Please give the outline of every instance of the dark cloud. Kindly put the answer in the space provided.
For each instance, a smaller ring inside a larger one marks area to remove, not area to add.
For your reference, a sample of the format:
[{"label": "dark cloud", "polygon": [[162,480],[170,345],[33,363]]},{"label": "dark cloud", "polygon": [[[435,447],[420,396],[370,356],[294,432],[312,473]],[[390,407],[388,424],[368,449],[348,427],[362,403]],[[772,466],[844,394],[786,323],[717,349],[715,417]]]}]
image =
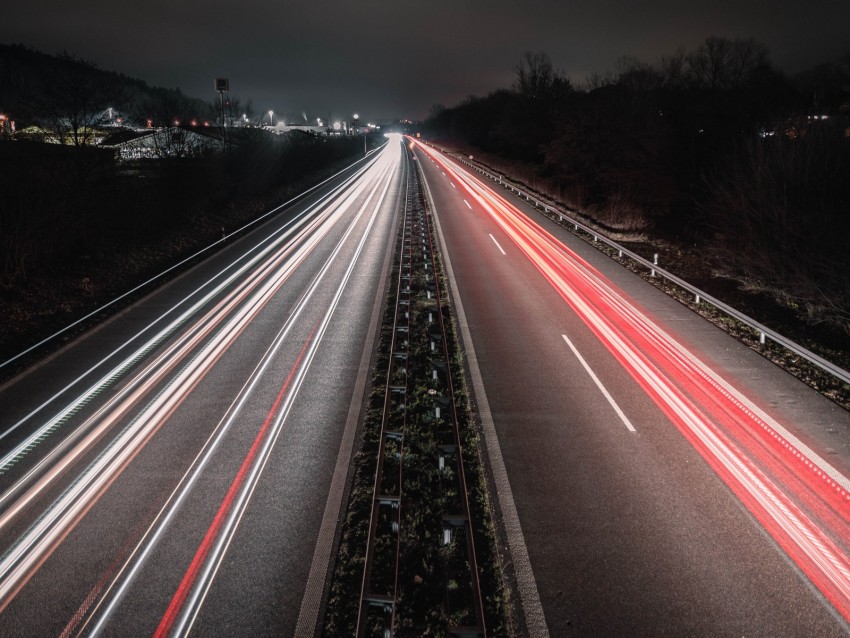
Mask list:
[{"label": "dark cloud", "polygon": [[365,120],[392,117],[424,117],[433,103],[453,104],[469,95],[482,95],[512,83],[514,66],[525,50],[547,51],[555,65],[579,82],[590,72],[610,70],[622,55],[632,55],[650,63],[680,47],[692,49],[708,36],[753,37],[766,43],[776,64],[792,73],[833,58],[850,49],[850,3],[846,0],[818,0],[810,3],[751,0],[674,1],[580,0],[569,2],[545,0],[395,1],[376,0],[276,3],[254,0],[231,2],[179,3],[156,0],[129,4],[98,0],[36,0],[5,9],[0,28],[0,43],[19,43],[50,54],[66,50],[99,66],[206,99],[214,98],[213,78],[227,75],[233,92],[244,100],[251,99],[258,112],[331,114],[341,117],[357,110]]}]

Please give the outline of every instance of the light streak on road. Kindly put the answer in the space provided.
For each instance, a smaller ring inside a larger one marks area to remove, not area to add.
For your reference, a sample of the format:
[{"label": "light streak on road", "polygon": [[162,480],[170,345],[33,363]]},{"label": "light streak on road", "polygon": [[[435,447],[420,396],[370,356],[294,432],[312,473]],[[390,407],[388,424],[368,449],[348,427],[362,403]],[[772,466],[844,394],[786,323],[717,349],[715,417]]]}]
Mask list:
[{"label": "light streak on road", "polygon": [[458,182],[526,256],[715,471],[748,509],[845,619],[850,621],[850,481],[836,470],[656,324],[632,302],[625,298],[596,270],[488,186],[433,149],[419,143],[417,148],[432,158],[444,173]]},{"label": "light streak on road", "polygon": [[[288,224],[277,234],[228,266],[187,296],[51,397],[15,423],[0,431],[0,440],[5,438],[35,417],[92,374],[146,333],[154,331],[155,326],[187,304],[192,303],[165,327],[159,329],[144,343],[68,403],[24,440],[0,458],[0,474],[37,447],[53,432],[86,405],[124,376],[128,370],[176,332],[229,286],[244,277],[273,256],[279,263],[308,236],[327,221],[334,210],[329,204],[349,185],[362,176],[364,168]],[[0,498],[0,508],[11,493],[6,491]],[[143,378],[144,374],[135,376],[133,383],[140,384]],[[209,326],[207,321],[196,321],[196,325]],[[148,369],[157,369],[156,364],[149,364]],[[254,283],[260,279],[254,274]],[[125,388],[121,397],[129,392]],[[49,460],[41,465],[50,465]],[[251,285],[247,281],[243,287]],[[121,400],[116,396],[113,401]]]},{"label": "light streak on road", "polygon": [[[51,398],[0,435],[4,436],[27,423],[34,432],[0,461],[3,467],[18,460],[73,418],[75,414],[159,346],[162,351],[128,379],[89,416],[76,425],[63,426],[64,439],[0,497],[0,531],[12,524],[72,471],[78,472],[66,489],[46,507],[26,531],[5,548],[0,556],[0,608],[1,612],[151,440],[245,330],[336,227],[344,224],[345,231],[298,301],[273,342],[169,500],[145,535],[151,543],[179,506],[274,357],[307,306],[321,282],[334,268],[343,275],[330,302],[326,307],[321,321],[304,347],[303,356],[295,366],[273,428],[263,426],[257,436],[258,446],[239,483],[238,507],[227,507],[229,536],[210,555],[215,561],[204,562],[205,576],[198,581],[201,593],[207,590],[283,424],[286,415],[357,262],[399,164],[400,145],[391,143],[384,152],[278,231],[225,268]],[[36,428],[29,423],[81,382],[85,388]],[[343,247],[355,242],[354,255],[342,271],[336,265]],[[129,559],[108,588],[123,592],[121,580],[132,574]],[[120,360],[86,386],[85,378],[112,359]],[[199,608],[204,596],[196,593],[187,612],[191,621]],[[73,469],[100,446],[97,456],[82,470]],[[127,354],[119,354],[141,336],[145,342]],[[139,543],[131,558],[150,550]],[[142,561],[134,560],[134,570]]]},{"label": "light streak on road", "polygon": [[[392,165],[387,165],[388,169],[382,179],[383,191],[373,204],[371,195],[358,214],[357,219],[370,207],[370,220],[344,275],[317,329],[310,335],[284,384],[239,472],[198,550],[156,632],[157,636],[171,636],[188,634],[232,538],[289,413],[290,409],[352,274],[389,188],[393,174]],[[354,228],[353,223],[322,272],[326,272],[345,240]],[[274,424],[270,431],[266,432],[274,417]]]}]

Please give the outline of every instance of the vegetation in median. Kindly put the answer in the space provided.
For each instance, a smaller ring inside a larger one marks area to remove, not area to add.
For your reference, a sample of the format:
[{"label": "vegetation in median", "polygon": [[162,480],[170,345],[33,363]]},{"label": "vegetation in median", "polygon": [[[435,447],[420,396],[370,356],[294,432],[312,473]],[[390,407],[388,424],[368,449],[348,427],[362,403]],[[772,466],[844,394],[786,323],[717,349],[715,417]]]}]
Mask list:
[{"label": "vegetation in median", "polygon": [[[402,464],[401,521],[397,534],[379,534],[374,551],[372,589],[392,592],[395,584],[383,581],[392,574],[397,538],[399,557],[395,636],[447,636],[456,626],[474,626],[477,621],[469,586],[471,564],[464,542],[464,525],[455,528],[453,542],[445,543],[446,516],[463,511],[457,466],[450,461],[455,447],[452,420],[457,417],[470,510],[469,528],[474,538],[488,636],[511,636],[509,609],[491,518],[484,469],[479,452],[478,431],[464,385],[463,359],[447,304],[443,306],[446,343],[450,361],[446,367],[440,347],[434,349],[436,320],[433,313],[441,312],[428,291],[439,285],[438,296],[447,303],[446,285],[439,270],[439,255],[434,255],[439,277],[426,280],[423,269],[413,269],[410,278],[410,328],[407,338],[403,444],[386,446],[383,477],[398,476],[397,465]],[[362,444],[354,459],[353,481],[326,610],[323,636],[354,636],[359,609],[385,396],[393,339],[396,293],[394,289],[388,297],[373,375],[372,390],[363,426]],[[453,386],[456,412],[450,416],[434,411],[440,396]],[[365,635],[381,635],[383,610],[378,609],[374,622],[369,622]],[[415,205],[424,207],[424,201],[418,192]],[[393,493],[393,485],[383,485],[386,494]],[[401,264],[395,263],[394,276],[398,278]]]}]

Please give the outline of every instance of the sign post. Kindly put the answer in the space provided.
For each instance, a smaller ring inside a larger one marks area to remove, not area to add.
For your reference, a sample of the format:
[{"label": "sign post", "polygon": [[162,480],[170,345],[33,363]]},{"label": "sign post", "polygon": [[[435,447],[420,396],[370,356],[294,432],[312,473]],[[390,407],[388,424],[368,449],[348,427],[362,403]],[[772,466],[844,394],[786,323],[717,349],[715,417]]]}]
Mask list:
[{"label": "sign post", "polygon": [[224,99],[224,93],[229,91],[229,82],[228,78],[215,78],[215,88],[218,93],[219,91],[220,99],[220,106],[222,130],[222,138],[226,148],[227,145],[227,124],[225,116]]}]

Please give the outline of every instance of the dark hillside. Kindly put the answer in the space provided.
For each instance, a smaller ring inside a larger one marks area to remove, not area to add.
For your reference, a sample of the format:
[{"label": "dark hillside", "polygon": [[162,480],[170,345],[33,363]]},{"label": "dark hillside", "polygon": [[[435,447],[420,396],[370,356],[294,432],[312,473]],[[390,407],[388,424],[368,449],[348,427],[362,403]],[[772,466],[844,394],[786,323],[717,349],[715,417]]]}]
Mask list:
[{"label": "dark hillside", "polygon": [[180,90],[149,86],[144,81],[113,72],[99,69],[96,65],[66,53],[50,55],[31,50],[20,44],[0,45],[0,112],[15,120],[18,131],[33,125],[50,125],[56,117],[68,115],[85,104],[91,105],[92,109],[98,111],[111,107],[133,119],[143,123],[150,118],[162,119],[160,113],[168,112],[167,118],[207,117],[210,106],[202,100],[185,96]]}]

